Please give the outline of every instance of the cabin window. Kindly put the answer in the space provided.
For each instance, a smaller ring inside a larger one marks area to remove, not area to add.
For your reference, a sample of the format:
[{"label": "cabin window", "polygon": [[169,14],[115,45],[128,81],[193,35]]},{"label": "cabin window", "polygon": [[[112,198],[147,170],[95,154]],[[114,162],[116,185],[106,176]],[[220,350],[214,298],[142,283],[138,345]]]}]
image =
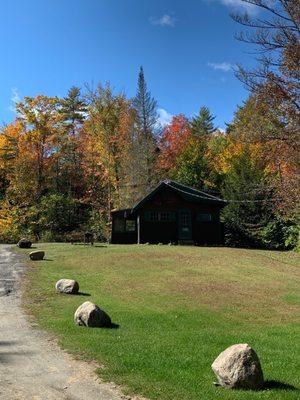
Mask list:
[{"label": "cabin window", "polygon": [[161,212],[160,215],[160,220],[163,221],[169,221],[170,219],[170,213],[168,212]]},{"label": "cabin window", "polygon": [[126,232],[135,232],[136,229],[135,224],[135,220],[126,220]]},{"label": "cabin window", "polygon": [[197,221],[200,222],[208,222],[212,221],[212,215],[209,213],[197,213]]},{"label": "cabin window", "polygon": [[145,219],[145,221],[150,222],[158,222],[156,221],[165,222],[169,222],[176,221],[176,214],[175,212],[165,211],[146,211],[144,215]]},{"label": "cabin window", "polygon": [[150,212],[146,213],[146,220],[153,222],[158,221],[159,219],[159,212],[155,211],[148,211]]},{"label": "cabin window", "polygon": [[125,231],[125,223],[124,219],[116,218],[114,221],[114,232],[116,232],[120,233]]}]

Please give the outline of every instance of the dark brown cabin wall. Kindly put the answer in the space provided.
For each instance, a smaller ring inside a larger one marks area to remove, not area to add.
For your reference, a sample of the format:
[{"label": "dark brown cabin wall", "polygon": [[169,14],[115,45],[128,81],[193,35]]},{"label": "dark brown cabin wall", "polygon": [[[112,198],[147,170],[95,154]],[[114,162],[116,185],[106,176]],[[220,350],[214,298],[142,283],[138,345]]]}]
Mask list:
[{"label": "dark brown cabin wall", "polygon": [[[126,219],[130,220],[134,220],[136,226],[136,223],[135,216],[131,215],[126,218],[125,219],[125,215],[124,211],[119,211],[121,212],[113,212],[112,215],[112,224],[111,239],[111,243],[114,244],[133,244],[137,243],[137,225],[135,232],[115,232],[114,227],[116,218],[120,218],[124,220],[124,224]],[[127,212],[128,214],[128,209]]]},{"label": "dark brown cabin wall", "polygon": [[111,243],[114,244],[136,244],[137,242],[137,237],[136,233],[118,233],[112,232],[111,239]]},{"label": "dark brown cabin wall", "polygon": [[[184,198],[184,194],[178,193],[171,188],[166,186],[161,188],[155,195],[142,204],[135,214],[131,213],[131,210],[120,210],[112,213],[112,229],[111,242],[118,244],[126,244],[137,243],[138,239],[137,226],[137,215],[139,215],[140,231],[140,243],[168,243],[172,242],[177,243],[179,239],[179,226],[178,219],[179,211],[187,209],[191,211],[192,235],[192,239],[195,244],[204,245],[208,245],[223,244],[223,227],[220,221],[220,214],[223,204],[219,202],[213,202],[199,197],[195,197],[195,201],[191,201],[191,197],[189,195],[189,201]],[[152,222],[145,220],[145,215],[146,211],[175,212],[176,216],[176,221],[158,221]],[[136,220],[136,232],[114,232],[114,226],[115,218],[120,218],[125,219]],[[203,222],[197,221],[197,213],[210,213],[212,216],[212,221],[208,222]]]},{"label": "dark brown cabin wall", "polygon": [[177,222],[148,222],[141,218],[140,222],[141,228],[141,234],[140,239],[141,243],[162,243],[166,244],[172,242],[176,243],[178,241]]},{"label": "dark brown cabin wall", "polygon": [[[178,243],[178,221],[174,222],[149,222],[144,220],[144,213],[147,211],[153,211],[153,208],[141,211],[140,224],[140,243],[169,243],[171,242]],[[197,208],[192,211],[192,238],[196,244],[223,244],[222,233],[222,224],[219,222],[200,222],[196,221],[196,215],[197,211],[202,212],[215,212],[217,215],[219,210]],[[174,211],[177,213],[178,210],[174,209],[171,210],[159,209],[161,211]]]},{"label": "dark brown cabin wall", "polygon": [[[192,202],[186,200],[169,188],[164,188],[151,199],[143,205],[139,211],[140,217],[140,243],[163,243],[178,242],[178,221],[174,222],[159,222],[161,221],[151,222],[145,221],[145,213],[148,211],[167,211],[176,212],[178,218],[178,211],[182,209],[187,209],[191,211],[192,225],[192,239],[197,244],[222,244],[223,240],[222,229],[222,225],[220,222],[220,206],[212,204]],[[212,214],[213,222],[197,222],[197,212],[204,213],[208,213]]]}]

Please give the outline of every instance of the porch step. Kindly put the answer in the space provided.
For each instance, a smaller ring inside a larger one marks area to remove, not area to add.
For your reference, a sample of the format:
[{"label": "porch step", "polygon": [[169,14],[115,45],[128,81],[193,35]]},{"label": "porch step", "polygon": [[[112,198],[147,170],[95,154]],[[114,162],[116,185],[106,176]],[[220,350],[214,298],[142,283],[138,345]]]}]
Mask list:
[{"label": "porch step", "polygon": [[179,240],[178,243],[178,245],[183,245],[194,246],[195,244],[196,243],[192,240]]}]

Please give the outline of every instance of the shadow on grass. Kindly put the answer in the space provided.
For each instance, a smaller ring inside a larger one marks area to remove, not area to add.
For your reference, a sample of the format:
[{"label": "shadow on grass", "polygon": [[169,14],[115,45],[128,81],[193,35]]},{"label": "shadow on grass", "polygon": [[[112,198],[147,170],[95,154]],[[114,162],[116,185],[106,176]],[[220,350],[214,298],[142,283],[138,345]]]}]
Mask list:
[{"label": "shadow on grass", "polygon": [[82,246],[86,247],[101,248],[106,248],[107,246],[108,245],[102,244],[93,245],[81,243],[73,243],[73,246]]},{"label": "shadow on grass", "polygon": [[[120,327],[120,325],[112,322],[110,325],[100,326],[88,326],[90,330],[91,329],[102,329],[100,330],[107,329],[119,329]],[[80,326],[85,326],[86,328],[86,325],[85,324],[81,324]]]},{"label": "shadow on grass", "polygon": [[120,325],[112,322],[107,328],[110,329],[119,329],[120,327]]},{"label": "shadow on grass", "polygon": [[[274,380],[266,380],[263,385],[263,386],[257,389],[253,389],[237,388],[233,390],[242,391],[257,391],[259,392],[269,390],[276,390],[295,391],[299,391],[299,389],[298,388],[294,386],[280,381]],[[214,382],[215,387],[221,387],[221,386],[218,382]]]},{"label": "shadow on grass", "polygon": [[265,380],[264,386],[262,390],[270,390],[275,389],[291,391],[299,391],[299,389],[292,385],[282,382],[274,380],[267,380],[266,382]]},{"label": "shadow on grass", "polygon": [[83,296],[90,297],[91,295],[92,294],[84,292],[70,293],[66,293],[57,291],[58,295],[69,296]]}]

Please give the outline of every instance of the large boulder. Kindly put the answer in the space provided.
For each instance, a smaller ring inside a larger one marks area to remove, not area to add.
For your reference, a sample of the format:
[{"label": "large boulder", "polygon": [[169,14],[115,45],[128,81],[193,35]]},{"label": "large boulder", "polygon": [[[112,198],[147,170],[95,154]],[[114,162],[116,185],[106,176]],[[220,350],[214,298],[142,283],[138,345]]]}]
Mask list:
[{"label": "large boulder", "polygon": [[88,301],[79,306],[74,315],[74,320],[77,325],[89,327],[111,327],[111,321],[110,317],[106,313],[106,312],[101,309],[96,305]]},{"label": "large boulder", "polygon": [[219,384],[224,387],[234,389],[234,388],[241,389],[248,389],[257,390],[262,388],[264,382],[263,379],[263,374],[258,356],[254,350],[247,344],[237,344],[229,347],[220,354],[214,361],[212,365],[213,372],[216,374]]},{"label": "large boulder", "polygon": [[43,251],[34,251],[29,254],[30,259],[35,261],[39,260],[43,260],[44,256],[45,256],[45,252]]},{"label": "large boulder", "polygon": [[19,240],[18,245],[19,248],[30,248],[32,244],[33,243],[29,240],[25,238],[23,238]]},{"label": "large boulder", "polygon": [[72,294],[77,294],[79,290],[79,284],[75,280],[69,279],[59,279],[61,280],[57,281],[55,286],[57,291],[61,293]]}]

